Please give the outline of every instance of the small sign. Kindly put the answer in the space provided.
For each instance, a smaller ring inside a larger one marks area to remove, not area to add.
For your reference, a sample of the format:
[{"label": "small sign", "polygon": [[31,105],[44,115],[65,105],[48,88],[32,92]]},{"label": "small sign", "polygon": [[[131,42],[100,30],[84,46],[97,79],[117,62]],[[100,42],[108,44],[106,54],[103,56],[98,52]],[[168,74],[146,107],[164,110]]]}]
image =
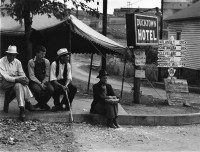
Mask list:
[{"label": "small sign", "polygon": [[173,77],[176,71],[177,70],[173,68],[169,68],[168,71],[170,77]]},{"label": "small sign", "polygon": [[168,101],[169,105],[184,105],[182,104],[190,105],[189,94],[188,86],[187,81],[188,80],[181,79],[177,79],[173,78],[171,79],[164,79],[165,84],[165,88]]},{"label": "small sign", "polygon": [[138,78],[145,78],[145,70],[135,70],[135,77]]},{"label": "small sign", "polygon": [[135,52],[134,50],[135,60],[135,65],[138,66],[144,66],[146,63],[146,58],[145,51],[143,51],[139,50],[141,51],[137,50]]}]

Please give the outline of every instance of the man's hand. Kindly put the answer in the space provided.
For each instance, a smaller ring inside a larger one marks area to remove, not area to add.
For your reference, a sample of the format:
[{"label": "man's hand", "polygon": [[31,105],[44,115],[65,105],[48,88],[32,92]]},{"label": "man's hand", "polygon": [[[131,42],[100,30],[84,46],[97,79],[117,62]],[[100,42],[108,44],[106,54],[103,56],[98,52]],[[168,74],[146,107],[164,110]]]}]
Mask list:
[{"label": "man's hand", "polygon": [[65,92],[66,92],[67,88],[66,86],[61,85],[62,87],[62,91]]},{"label": "man's hand", "polygon": [[41,86],[43,90],[45,90],[47,86],[43,83],[41,83],[40,86]]},{"label": "man's hand", "polygon": [[112,105],[117,104],[118,104],[119,100],[120,99],[106,99],[105,101],[110,104],[114,104]]},{"label": "man's hand", "polygon": [[30,80],[26,77],[22,77],[20,78],[16,78],[15,81],[17,83],[21,83],[23,85],[28,85],[29,81]]}]

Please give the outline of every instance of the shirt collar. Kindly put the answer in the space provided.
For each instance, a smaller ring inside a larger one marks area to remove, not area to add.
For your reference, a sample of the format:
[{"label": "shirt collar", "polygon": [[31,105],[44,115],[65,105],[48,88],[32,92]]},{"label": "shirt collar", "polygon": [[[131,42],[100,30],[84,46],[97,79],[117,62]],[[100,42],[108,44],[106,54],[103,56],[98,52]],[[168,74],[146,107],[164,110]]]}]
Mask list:
[{"label": "shirt collar", "polygon": [[36,55],[33,60],[34,61],[36,61]]},{"label": "shirt collar", "polygon": [[7,63],[9,64],[13,64],[15,60],[15,59],[11,62],[8,61],[7,57],[6,55],[6,59],[5,57]]}]

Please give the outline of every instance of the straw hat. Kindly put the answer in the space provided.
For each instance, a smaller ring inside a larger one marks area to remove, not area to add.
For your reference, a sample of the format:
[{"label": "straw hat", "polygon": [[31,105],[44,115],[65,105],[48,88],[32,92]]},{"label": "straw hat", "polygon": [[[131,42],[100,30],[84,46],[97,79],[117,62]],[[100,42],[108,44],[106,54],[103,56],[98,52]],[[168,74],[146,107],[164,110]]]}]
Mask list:
[{"label": "straw hat", "polygon": [[66,54],[72,54],[68,52],[67,48],[62,48],[58,50],[57,53],[57,58],[58,58],[63,55]]},{"label": "straw hat", "polygon": [[18,54],[17,49],[17,47],[15,46],[11,46],[11,45],[7,48],[9,49],[5,52],[7,53]]}]

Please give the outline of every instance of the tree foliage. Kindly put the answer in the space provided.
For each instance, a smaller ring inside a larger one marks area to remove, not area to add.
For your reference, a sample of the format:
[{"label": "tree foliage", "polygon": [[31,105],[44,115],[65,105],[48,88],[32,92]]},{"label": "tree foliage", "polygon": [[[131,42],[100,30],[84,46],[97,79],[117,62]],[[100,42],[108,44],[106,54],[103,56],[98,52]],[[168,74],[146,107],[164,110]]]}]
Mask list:
[{"label": "tree foliage", "polygon": [[[18,21],[21,21],[24,17],[24,12],[26,11],[30,12],[32,16],[36,15],[37,14],[42,14],[40,15],[47,14],[50,18],[53,14],[56,18],[61,19],[62,19],[66,17],[70,13],[70,9],[67,8],[67,4],[71,1],[72,3],[76,8],[79,7],[84,11],[92,15],[99,16],[99,14],[96,9],[94,9],[88,6],[84,3],[83,2],[79,2],[76,0],[63,0],[62,2],[58,0],[10,0],[10,1],[8,4],[7,0],[2,0],[1,3],[1,9],[6,11],[1,11],[1,14],[4,16],[6,14],[10,15],[13,18]],[[88,3],[95,0],[83,0],[87,3]]]}]

